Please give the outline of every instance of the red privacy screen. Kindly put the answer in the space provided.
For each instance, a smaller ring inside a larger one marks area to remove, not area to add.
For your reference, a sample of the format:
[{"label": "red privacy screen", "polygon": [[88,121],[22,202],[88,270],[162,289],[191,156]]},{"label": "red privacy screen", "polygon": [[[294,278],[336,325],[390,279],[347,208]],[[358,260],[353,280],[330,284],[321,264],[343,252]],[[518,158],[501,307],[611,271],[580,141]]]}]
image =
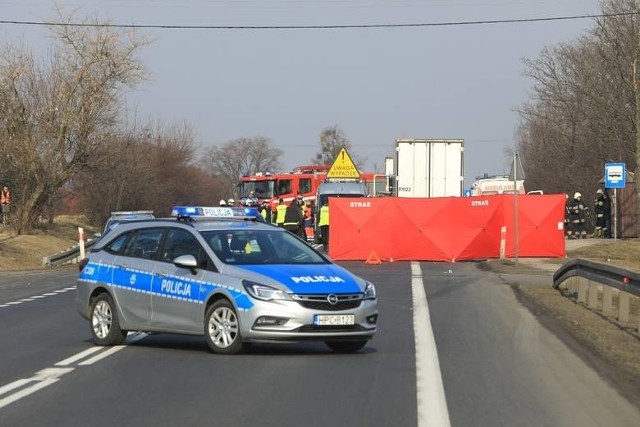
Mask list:
[{"label": "red privacy screen", "polygon": [[[329,205],[330,211],[329,256],[335,260],[367,260],[372,254],[383,261],[415,260],[420,261],[445,261],[449,262],[500,257],[502,244],[507,258],[516,256],[527,257],[565,257],[564,218],[566,195],[555,195],[497,195],[474,197],[416,198],[381,197],[377,198],[330,198]],[[517,222],[517,246],[515,244],[515,226]]]}]

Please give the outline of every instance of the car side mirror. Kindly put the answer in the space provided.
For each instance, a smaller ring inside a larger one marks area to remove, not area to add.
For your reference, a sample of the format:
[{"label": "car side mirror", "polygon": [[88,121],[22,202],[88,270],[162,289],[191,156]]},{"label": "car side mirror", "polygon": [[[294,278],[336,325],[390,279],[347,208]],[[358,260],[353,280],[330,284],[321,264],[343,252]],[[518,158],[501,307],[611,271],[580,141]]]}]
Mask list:
[{"label": "car side mirror", "polygon": [[197,261],[193,255],[188,254],[186,255],[182,255],[174,259],[173,262],[177,267],[190,269],[193,274],[196,274]]}]

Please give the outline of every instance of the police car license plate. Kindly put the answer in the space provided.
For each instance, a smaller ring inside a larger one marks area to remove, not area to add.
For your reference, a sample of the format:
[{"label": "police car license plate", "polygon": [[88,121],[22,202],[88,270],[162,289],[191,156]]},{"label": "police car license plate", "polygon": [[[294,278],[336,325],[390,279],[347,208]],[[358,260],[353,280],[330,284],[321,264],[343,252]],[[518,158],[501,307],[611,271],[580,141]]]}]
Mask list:
[{"label": "police car license plate", "polygon": [[314,315],[314,325],[319,326],[333,326],[350,325],[354,325],[355,321],[355,316],[352,314],[345,315]]}]

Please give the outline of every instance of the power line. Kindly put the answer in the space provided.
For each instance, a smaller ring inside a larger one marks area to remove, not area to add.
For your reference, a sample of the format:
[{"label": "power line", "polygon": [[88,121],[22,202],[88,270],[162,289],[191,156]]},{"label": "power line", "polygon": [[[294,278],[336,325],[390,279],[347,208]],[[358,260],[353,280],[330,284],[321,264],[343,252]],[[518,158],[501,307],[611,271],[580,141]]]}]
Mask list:
[{"label": "power line", "polygon": [[624,17],[640,15],[640,12],[623,12],[625,13],[593,14],[549,17],[493,20],[456,21],[425,23],[373,24],[316,25],[182,25],[152,24],[128,24],[64,22],[40,21],[0,20],[0,24],[13,25],[47,26],[70,27],[97,27],[131,29],[167,29],[212,30],[305,30],[328,29],[360,29],[383,28],[404,28],[479,25],[506,24],[533,23],[541,22],[604,18]]}]

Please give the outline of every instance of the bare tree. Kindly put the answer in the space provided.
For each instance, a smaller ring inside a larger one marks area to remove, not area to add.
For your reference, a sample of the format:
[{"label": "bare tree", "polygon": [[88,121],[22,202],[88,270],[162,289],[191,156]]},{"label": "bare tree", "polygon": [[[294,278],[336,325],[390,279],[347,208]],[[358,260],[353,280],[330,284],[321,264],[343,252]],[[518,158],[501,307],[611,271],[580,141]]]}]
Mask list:
[{"label": "bare tree", "polygon": [[220,178],[224,190],[229,196],[238,197],[237,190],[239,179],[243,174],[252,174],[269,171],[274,172],[281,168],[281,159],[284,153],[283,151],[274,147],[268,138],[259,136],[248,138],[239,138],[211,148],[205,151],[202,162],[207,172]]},{"label": "bare tree", "polygon": [[360,169],[366,159],[361,158],[352,150],[351,143],[341,128],[336,125],[324,127],[320,134],[319,141],[320,149],[312,160],[310,160],[316,164],[329,165],[333,164],[342,149],[346,149],[349,153],[356,166]]},{"label": "bare tree", "polygon": [[[563,191],[568,193],[577,190],[589,195],[594,194],[602,179],[605,162],[623,162],[636,169],[637,137],[636,120],[636,94],[633,78],[634,63],[639,47],[638,16],[603,17],[592,30],[576,41],[543,50],[539,58],[525,61],[526,73],[534,82],[531,100],[519,109],[523,121],[518,132],[518,145],[523,157],[527,180],[548,191]],[[608,0],[603,2],[603,13],[633,12],[638,10],[638,2],[631,0]]]},{"label": "bare tree", "polygon": [[635,171],[636,183],[636,232],[640,233],[640,187],[638,180],[640,169],[640,18],[638,14],[640,10],[640,3],[635,0],[611,0],[602,2],[603,13],[613,14],[620,13],[633,13],[626,15],[599,19],[594,33],[599,41],[599,53],[601,57],[615,72],[609,77],[617,82],[621,90],[617,95],[622,96],[625,104],[624,115],[624,128],[628,136],[623,139],[618,147],[619,152],[615,161],[626,163],[628,169]]},{"label": "bare tree", "polygon": [[18,233],[29,230],[54,196],[81,170],[117,122],[121,97],[126,87],[133,87],[147,77],[136,54],[145,43],[132,32],[120,32],[96,20],[83,20],[80,25],[72,25],[72,16],[63,16],[60,12],[58,20],[61,25],[51,27],[54,42],[51,57],[40,64],[27,48],[6,46],[0,50],[0,104],[3,114],[0,118],[0,143],[4,164],[14,185],[13,210],[13,225]]},{"label": "bare tree", "polygon": [[105,221],[112,211],[125,210],[153,210],[156,215],[167,216],[174,205],[188,204],[211,205],[223,194],[220,182],[195,163],[195,146],[192,130],[186,123],[179,126],[167,126],[158,123],[135,130],[131,130],[121,135],[113,135],[103,142],[89,161],[89,166],[74,182],[74,188],[80,199],[85,212],[96,222],[101,223]]}]

